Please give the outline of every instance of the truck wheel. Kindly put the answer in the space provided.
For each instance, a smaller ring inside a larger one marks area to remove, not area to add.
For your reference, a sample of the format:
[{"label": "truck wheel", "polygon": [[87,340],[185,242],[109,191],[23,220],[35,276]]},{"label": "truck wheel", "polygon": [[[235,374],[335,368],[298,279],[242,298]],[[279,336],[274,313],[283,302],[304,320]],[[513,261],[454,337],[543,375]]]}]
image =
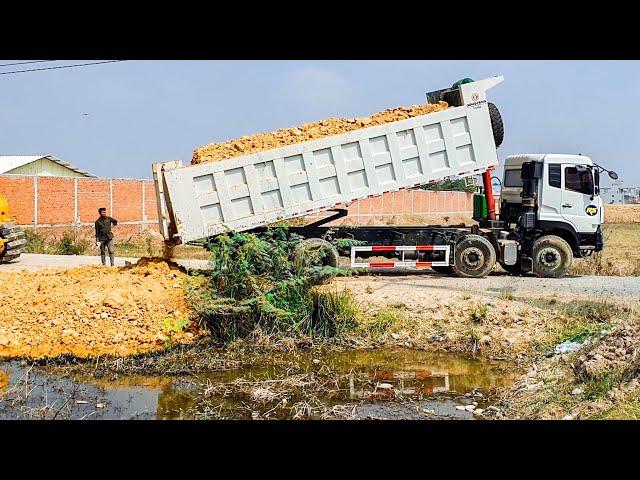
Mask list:
[{"label": "truck wheel", "polygon": [[572,263],[573,255],[572,249],[566,241],[558,236],[550,235],[541,237],[534,242],[533,249],[533,271],[536,276],[546,278],[559,278],[565,275],[568,271]]},{"label": "truck wheel", "polygon": [[497,149],[503,142],[504,136],[504,125],[499,111],[495,104],[488,102],[489,113],[493,132],[494,140]]},{"label": "truck wheel", "polygon": [[481,278],[487,276],[493,268],[496,262],[496,253],[492,244],[485,238],[479,235],[475,235],[471,234],[466,236],[456,245],[454,255],[454,270],[459,276],[464,277]]},{"label": "truck wheel", "polygon": [[502,262],[500,262],[500,266],[508,273],[512,275],[520,275],[523,273],[521,267],[520,262],[515,263],[517,264],[512,265],[508,265]]},{"label": "truck wheel", "polygon": [[447,275],[451,275],[455,274],[455,269],[451,266],[431,266],[431,269],[435,271],[437,273]]},{"label": "truck wheel", "polygon": [[[339,255],[337,249],[329,242],[323,239],[317,238],[312,238],[304,240],[297,245],[294,252],[294,263],[299,268],[323,266],[338,267]],[[315,277],[315,283],[322,284],[330,282],[336,274],[323,273]]]}]

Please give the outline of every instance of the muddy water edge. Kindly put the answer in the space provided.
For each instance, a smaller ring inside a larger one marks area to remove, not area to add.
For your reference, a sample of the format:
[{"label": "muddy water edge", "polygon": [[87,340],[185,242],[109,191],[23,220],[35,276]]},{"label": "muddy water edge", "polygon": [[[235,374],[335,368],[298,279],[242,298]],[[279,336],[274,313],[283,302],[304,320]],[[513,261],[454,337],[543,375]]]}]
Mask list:
[{"label": "muddy water edge", "polygon": [[314,346],[310,349],[296,348],[285,351],[253,348],[230,354],[228,350],[208,347],[204,351],[176,352],[175,358],[182,358],[179,366],[165,355],[147,355],[132,359],[98,359],[81,361],[70,359],[37,362],[13,361],[0,363],[0,419],[340,419],[461,419],[494,418],[501,415],[494,405],[497,390],[511,384],[519,373],[515,365],[500,361],[476,360],[462,356],[398,348],[357,349]]}]

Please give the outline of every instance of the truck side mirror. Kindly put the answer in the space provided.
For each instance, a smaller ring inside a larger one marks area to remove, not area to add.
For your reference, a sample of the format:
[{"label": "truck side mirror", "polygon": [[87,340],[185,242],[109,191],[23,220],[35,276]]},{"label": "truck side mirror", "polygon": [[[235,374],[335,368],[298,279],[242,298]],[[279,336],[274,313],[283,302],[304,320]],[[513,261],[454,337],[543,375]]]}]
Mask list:
[{"label": "truck side mirror", "polygon": [[616,180],[618,179],[618,175],[617,173],[613,171],[609,171],[608,174],[611,179]]}]

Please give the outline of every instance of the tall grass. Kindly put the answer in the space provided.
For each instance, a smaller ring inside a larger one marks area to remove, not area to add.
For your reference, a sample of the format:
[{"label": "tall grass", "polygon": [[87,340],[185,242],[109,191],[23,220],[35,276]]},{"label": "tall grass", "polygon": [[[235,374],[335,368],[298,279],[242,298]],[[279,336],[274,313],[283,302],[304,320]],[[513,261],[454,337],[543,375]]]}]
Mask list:
[{"label": "tall grass", "polygon": [[304,266],[295,262],[295,248],[301,238],[288,234],[286,228],[273,228],[262,234],[232,233],[217,236],[208,246],[212,271],[207,281],[198,288],[189,288],[188,295],[199,320],[205,323],[215,338],[225,341],[248,336],[257,329],[269,335],[290,336],[332,336],[354,327],[357,308],[349,293],[318,292],[314,287],[331,276],[342,272],[335,268],[314,266],[313,257],[322,253],[309,253]]}]

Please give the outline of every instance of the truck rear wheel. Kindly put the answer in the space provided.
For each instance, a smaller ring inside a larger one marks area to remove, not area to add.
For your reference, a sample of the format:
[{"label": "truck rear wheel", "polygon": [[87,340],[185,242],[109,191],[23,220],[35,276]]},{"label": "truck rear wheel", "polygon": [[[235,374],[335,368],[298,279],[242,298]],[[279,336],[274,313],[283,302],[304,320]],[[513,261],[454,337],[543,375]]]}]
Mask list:
[{"label": "truck rear wheel", "polygon": [[[299,268],[307,268],[327,266],[338,268],[339,255],[337,249],[329,242],[323,239],[317,238],[311,238],[304,240],[297,245],[294,252],[294,259],[295,265]],[[322,284],[330,282],[336,274],[333,273],[323,273],[315,276],[315,283]]]},{"label": "truck rear wheel", "polygon": [[533,271],[536,276],[546,278],[561,278],[567,273],[572,263],[573,255],[572,249],[564,239],[554,235],[542,236],[534,242],[533,249]]},{"label": "truck rear wheel", "polygon": [[487,276],[493,268],[496,262],[496,253],[492,244],[485,238],[479,235],[467,235],[460,240],[455,248],[454,259],[454,269],[457,274],[462,277],[481,278]]}]

